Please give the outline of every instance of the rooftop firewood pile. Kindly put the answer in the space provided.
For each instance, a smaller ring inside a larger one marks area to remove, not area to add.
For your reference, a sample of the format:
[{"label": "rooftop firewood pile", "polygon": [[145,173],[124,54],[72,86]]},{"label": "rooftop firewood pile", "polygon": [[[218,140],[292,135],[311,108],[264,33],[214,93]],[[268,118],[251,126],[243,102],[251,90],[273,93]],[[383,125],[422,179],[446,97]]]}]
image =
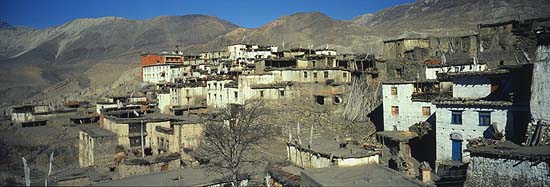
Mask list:
[{"label": "rooftop firewood pile", "polygon": [[487,139],[482,137],[478,137],[478,138],[469,139],[468,141],[467,148],[472,148],[485,146],[490,145],[495,145],[502,141],[498,140],[490,139]]}]

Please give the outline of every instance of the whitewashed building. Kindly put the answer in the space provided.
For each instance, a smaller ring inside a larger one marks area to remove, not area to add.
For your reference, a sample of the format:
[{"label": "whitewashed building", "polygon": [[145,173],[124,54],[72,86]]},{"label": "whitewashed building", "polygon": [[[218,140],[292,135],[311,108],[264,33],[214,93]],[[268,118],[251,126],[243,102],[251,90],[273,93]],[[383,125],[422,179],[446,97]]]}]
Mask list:
[{"label": "whitewashed building", "polygon": [[[266,73],[250,74],[243,74],[239,76],[237,80],[213,80],[207,81],[207,106],[218,108],[223,108],[230,104],[244,104],[245,100],[253,99],[272,100],[293,98],[300,95],[299,91],[293,89],[295,84],[303,84],[302,88],[313,92],[317,90],[316,94],[327,96],[335,97],[341,100],[342,86],[338,86],[351,82],[351,72],[347,70],[335,68],[318,68],[314,69],[278,69],[270,70]],[[309,87],[304,85],[311,85]]]},{"label": "whitewashed building", "polygon": [[191,76],[187,74],[190,72],[189,66],[169,64],[161,64],[157,65],[143,66],[143,82],[148,83],[158,84],[159,83],[166,83],[170,82],[172,83],[176,82],[177,79],[181,79],[189,76]]},{"label": "whitewashed building", "polygon": [[186,106],[199,105],[206,104],[206,87],[199,84],[185,84],[187,85],[182,85],[171,87],[163,92],[157,94],[158,107],[161,113],[169,114],[171,108],[175,107]]},{"label": "whitewashed building", "polygon": [[235,81],[227,79],[223,79],[219,80],[211,80],[207,81],[206,91],[207,95],[206,97],[207,101],[207,106],[217,108],[224,108],[229,104],[234,103],[238,104],[240,95],[238,89],[235,85]]},{"label": "whitewashed building", "polygon": [[229,45],[227,48],[230,60],[245,59],[263,59],[272,57],[276,56],[271,53],[278,51],[278,47],[272,46],[246,45],[248,44],[236,44],[232,45]]},{"label": "whitewashed building", "polygon": [[439,83],[434,81],[430,82],[400,81],[395,81],[391,82],[386,82],[382,85],[383,105],[384,131],[408,131],[410,126],[416,123],[426,121],[435,113],[435,107],[431,102],[431,100],[438,90]]},{"label": "whitewashed building", "polygon": [[468,72],[483,71],[487,70],[487,65],[485,64],[470,63],[468,64],[442,64],[430,65],[426,65],[425,69],[425,73],[426,79],[430,80],[434,80],[437,79],[437,74],[440,73],[447,73]]},{"label": "whitewashed building", "polygon": [[[433,104],[437,107],[436,114],[436,163],[446,162],[451,160],[456,161],[468,161],[469,155],[463,152],[466,147],[466,140],[480,137],[491,138],[496,137],[492,130],[495,128],[504,135],[504,139],[520,141],[523,139],[526,126],[528,122],[528,106],[524,99],[529,98],[524,94],[529,92],[530,80],[529,76],[521,75],[522,69],[514,70],[503,70],[476,72],[448,73],[448,77],[452,79],[453,87],[453,97],[434,101]],[[512,72],[520,72],[518,74]]]},{"label": "whitewashed building", "polygon": [[315,50],[315,54],[318,55],[322,55],[333,56],[337,55],[337,51],[334,49],[325,48],[323,49],[319,49]]}]

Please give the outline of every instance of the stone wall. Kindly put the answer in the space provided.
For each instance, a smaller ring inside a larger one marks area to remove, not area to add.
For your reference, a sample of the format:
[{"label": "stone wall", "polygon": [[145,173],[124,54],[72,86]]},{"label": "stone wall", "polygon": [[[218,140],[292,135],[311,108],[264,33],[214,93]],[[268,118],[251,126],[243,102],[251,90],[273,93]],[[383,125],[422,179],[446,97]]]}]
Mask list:
[{"label": "stone wall", "polygon": [[300,167],[305,168],[325,168],[333,166],[344,167],[373,164],[379,164],[379,155],[377,154],[370,156],[359,157],[353,158],[341,158],[335,157],[331,158],[330,156],[325,155],[317,154],[299,149],[296,147],[291,145],[287,145],[287,158],[293,163]]},{"label": "stone wall", "polygon": [[79,163],[80,167],[87,167],[92,166],[98,169],[103,170],[108,170],[113,164],[113,160],[115,153],[115,148],[117,144],[117,140],[116,136],[108,136],[92,137],[87,133],[83,131],[79,131]]},{"label": "stone wall", "polygon": [[537,50],[537,60],[534,65],[533,76],[533,80],[531,90],[532,94],[530,103],[531,109],[531,115],[534,120],[550,120],[550,112],[548,112],[548,108],[550,108],[550,91],[550,73],[550,46],[540,46]]},{"label": "stone wall", "polygon": [[178,158],[177,160],[173,160],[168,162],[162,162],[147,164],[142,165],[138,164],[132,164],[134,165],[127,164],[123,164],[119,165],[116,169],[119,178],[125,178],[130,176],[139,175],[143,175],[156,172],[173,170],[178,168],[180,165],[180,161]]},{"label": "stone wall", "polygon": [[475,156],[470,159],[470,162],[467,172],[467,177],[465,186],[476,186],[499,187],[503,187],[508,186],[512,187],[525,186],[550,186],[550,177],[547,172],[550,171],[549,164],[544,162],[534,165],[534,162],[500,158],[491,158],[479,156]]}]

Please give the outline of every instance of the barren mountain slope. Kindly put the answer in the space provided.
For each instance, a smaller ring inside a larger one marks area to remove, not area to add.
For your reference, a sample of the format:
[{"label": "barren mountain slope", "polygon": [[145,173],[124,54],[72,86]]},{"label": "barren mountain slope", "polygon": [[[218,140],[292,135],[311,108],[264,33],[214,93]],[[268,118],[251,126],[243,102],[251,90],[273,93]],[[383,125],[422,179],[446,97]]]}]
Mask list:
[{"label": "barren mountain slope", "polygon": [[0,107],[16,103],[39,92],[47,87],[71,77],[81,81],[86,85],[89,81],[85,72],[99,62],[106,61],[127,64],[136,64],[126,66],[129,68],[139,64],[139,54],[147,51],[156,52],[167,49],[173,49],[176,45],[183,46],[200,43],[205,43],[238,27],[226,21],[211,16],[195,15],[187,15],[185,16],[171,16],[159,17],[143,21],[128,20],[123,18],[108,17],[93,19],[78,19],[67,23],[61,26],[40,30],[18,27],[5,27],[0,29],[0,81],[0,96],[7,99],[0,101]]},{"label": "barren mountain slope", "polygon": [[416,2],[397,6],[383,10],[374,14],[366,14],[355,18],[353,22],[364,25],[371,29],[376,34],[380,34],[389,37],[394,37],[410,31],[441,35],[453,35],[471,33],[477,29],[477,25],[481,23],[491,23],[516,19],[524,19],[538,17],[546,17],[550,16],[550,1],[546,0],[417,0]]}]

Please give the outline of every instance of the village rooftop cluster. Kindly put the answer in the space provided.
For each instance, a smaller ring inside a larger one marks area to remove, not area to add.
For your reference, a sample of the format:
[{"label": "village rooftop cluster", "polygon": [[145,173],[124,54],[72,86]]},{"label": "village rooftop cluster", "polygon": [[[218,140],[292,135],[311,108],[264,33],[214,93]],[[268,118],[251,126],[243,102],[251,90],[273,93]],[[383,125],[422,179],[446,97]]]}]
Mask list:
[{"label": "village rooftop cluster", "polygon": [[[479,25],[478,33],[464,36],[439,36],[416,38],[401,38],[384,41],[383,55],[365,54],[342,54],[328,46],[317,49],[239,44],[228,45],[225,50],[189,55],[176,49],[157,53],[145,53],[140,56],[142,85],[139,89],[126,95],[112,95],[100,101],[66,101],[62,109],[36,104],[11,107],[11,122],[22,129],[53,124],[58,120],[70,120],[70,127],[78,127],[78,168],[56,173],[47,179],[58,185],[149,185],[218,186],[230,183],[222,175],[210,174],[200,166],[204,163],[192,153],[201,147],[206,122],[215,120],[228,121],[217,114],[233,106],[244,105],[250,101],[259,100],[271,105],[285,101],[301,100],[321,109],[326,108],[338,112],[359,111],[361,117],[350,118],[376,127],[375,142],[360,142],[344,139],[345,135],[314,135],[313,129],[301,133],[295,129],[278,134],[285,141],[286,163],[271,163],[266,167],[260,183],[269,186],[366,186],[370,185],[411,186],[461,185],[465,183],[484,186],[494,184],[512,185],[516,182],[536,186],[550,186],[550,116],[547,110],[549,106],[550,44],[550,17]],[[372,85],[372,108],[360,103],[366,90],[357,89],[360,83]],[[239,185],[254,184],[254,176],[239,179]]]}]

